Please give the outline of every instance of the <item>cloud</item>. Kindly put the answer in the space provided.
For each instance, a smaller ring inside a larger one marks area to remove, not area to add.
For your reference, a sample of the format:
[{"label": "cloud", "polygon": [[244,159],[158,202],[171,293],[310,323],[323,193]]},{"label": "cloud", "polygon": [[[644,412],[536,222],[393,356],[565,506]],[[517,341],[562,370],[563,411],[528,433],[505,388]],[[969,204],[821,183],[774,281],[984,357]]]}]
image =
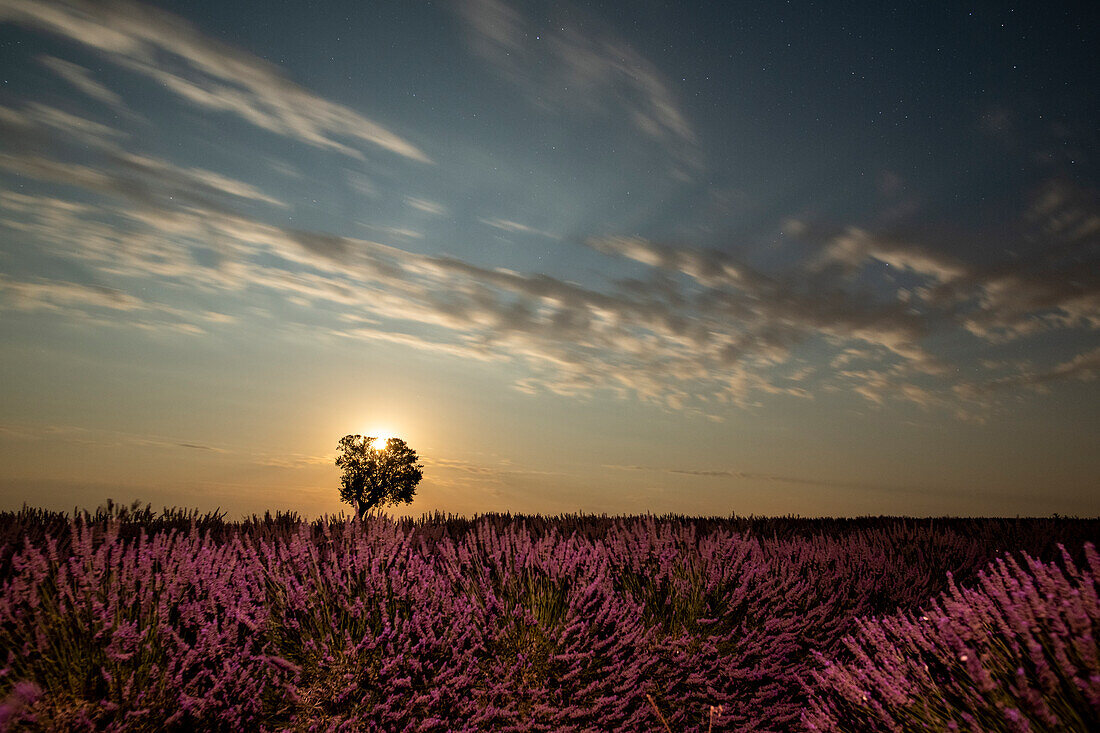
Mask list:
[{"label": "cloud", "polygon": [[1020,221],[1024,254],[1011,253],[1011,258],[980,265],[966,262],[926,246],[850,226],[836,235],[802,223],[791,233],[815,244],[820,249],[812,261],[812,271],[822,273],[835,266],[850,277],[887,266],[915,280],[906,287],[895,286],[897,299],[911,310],[917,309],[926,323],[948,320],[988,343],[1000,343],[1055,330],[1072,329],[1090,331],[1100,328],[1100,282],[1097,241],[1100,230],[1100,193],[1064,180],[1049,180],[1038,187]]},{"label": "cloud", "polygon": [[[786,279],[765,276],[725,255],[661,247],[639,240],[615,249],[671,274],[691,275],[683,283],[657,278],[594,290],[544,275],[483,268],[454,258],[417,255],[370,241],[278,228],[237,214],[188,206],[180,210],[151,210],[134,221],[172,238],[157,245],[155,264],[146,260],[132,231],[122,248],[110,241],[99,253],[101,268],[130,279],[166,274],[201,289],[218,288],[246,297],[246,290],[277,293],[316,312],[317,305],[347,315],[325,330],[338,337],[391,343],[463,359],[523,362],[533,373],[517,382],[518,388],[578,396],[601,390],[667,407],[713,416],[727,405],[757,406],[761,395],[812,396],[815,390],[831,383],[878,405],[898,400],[929,408],[950,408],[957,399],[948,385],[935,386],[943,372],[918,343],[927,330],[918,316],[902,312],[896,303],[866,300],[837,291],[807,294]],[[82,241],[82,255],[89,258],[97,236],[119,238],[120,231],[96,231],[85,212],[57,203],[9,196],[24,217],[41,218],[43,227],[66,227],[52,235],[54,242]],[[803,368],[781,372],[775,367],[791,362],[792,350],[823,336],[835,343],[834,370],[812,373]],[[186,249],[170,257],[171,247],[211,236],[222,242],[224,258],[213,272],[190,261]],[[91,177],[86,182],[102,191],[124,196],[130,189]],[[61,291],[72,301],[74,292],[97,303],[110,296],[98,290]],[[58,304],[45,290],[38,293],[37,301]],[[841,368],[856,359],[867,365],[855,370]],[[136,307],[124,299],[112,303]]]},{"label": "cloud", "polygon": [[98,150],[118,150],[118,139],[126,137],[124,133],[108,126],[37,103],[30,103],[20,110],[0,106],[0,130],[9,143],[15,143],[14,147],[27,151],[41,148],[48,139],[67,145],[75,143]]},{"label": "cloud", "polygon": [[[232,314],[279,311],[279,326],[344,339],[384,343],[456,359],[513,363],[522,368],[515,388],[580,398],[603,393],[718,420],[733,407],[756,409],[773,396],[808,399],[824,391],[849,394],[881,408],[896,405],[953,412],[968,419],[1010,388],[1032,390],[1023,379],[987,389],[1005,374],[976,367],[963,376],[951,354],[934,351],[939,335],[988,341],[994,328],[1012,328],[1020,339],[1030,323],[1046,329],[1096,329],[1094,256],[1076,226],[1066,230],[1057,252],[1042,250],[1014,262],[981,269],[938,254],[934,249],[852,227],[827,236],[808,254],[795,243],[780,265],[757,267],[735,254],[620,236],[591,237],[585,244],[612,259],[603,276],[590,276],[584,285],[541,273],[482,267],[453,257],[418,254],[373,241],[273,224],[238,209],[248,202],[279,203],[254,188],[221,175],[117,150],[104,142],[98,167],[62,162],[40,154],[0,155],[0,167],[17,174],[73,187],[98,196],[96,203],[10,191],[0,192],[1,225],[31,238],[51,257],[76,261],[113,293],[134,293],[154,281],[176,295],[170,303],[133,302],[85,284],[5,281],[8,305],[94,318],[99,310],[130,314],[134,327],[223,328],[225,313],[211,317],[190,298],[217,294]],[[1044,202],[1040,228],[1077,199],[1062,192],[1056,207]],[[631,279],[614,279],[626,259],[642,273]],[[429,212],[439,205],[421,198],[406,203]],[[1089,374],[1087,363],[1064,367],[1065,374]],[[905,276],[888,277],[886,258]],[[802,227],[798,236],[811,240],[813,227]]]},{"label": "cloud", "polygon": [[405,197],[405,203],[410,207],[427,214],[435,216],[444,216],[447,212],[447,208],[436,202],[421,198],[413,197]]},{"label": "cloud", "polygon": [[1045,331],[1064,329],[1097,330],[1100,325],[1100,192],[1061,180],[1046,181],[1034,194],[1026,218],[1032,228],[1028,235],[1043,244],[1014,259],[978,273],[967,284],[979,292],[980,309],[968,315],[964,325],[973,333],[991,341],[1005,341]]},{"label": "cloud", "polygon": [[363,223],[362,226],[369,231],[374,231],[384,235],[388,235],[408,239],[424,239],[424,234],[418,231],[404,227],[398,227]]},{"label": "cloud", "polygon": [[339,337],[399,345],[422,351],[426,351],[460,358],[465,360],[480,361],[498,360],[502,358],[485,349],[459,343],[448,343],[436,340],[427,340],[421,335],[378,330],[377,328],[363,327],[347,330],[332,329],[331,333]]},{"label": "cloud", "polygon": [[[542,483],[553,477],[557,491],[561,489],[564,473],[535,470],[516,465],[507,460],[498,460],[490,462],[475,462],[467,460],[427,455],[420,458],[428,470],[422,492],[426,498],[432,492],[434,500],[445,504],[462,506],[468,511],[484,511],[484,502],[488,500],[504,510],[512,503],[529,495],[545,495],[547,488]],[[469,496],[477,496],[480,509],[468,505]]]},{"label": "cloud", "polygon": [[[119,142],[126,134],[106,125],[33,102],[20,110],[0,107],[0,131],[21,140],[20,154],[0,153],[0,168],[13,174],[59,184],[85,188],[95,193],[126,198],[143,207],[172,209],[186,203],[228,211],[232,199],[246,199],[285,209],[284,203],[237,179],[203,168],[179,166],[157,157],[124,151]],[[69,149],[73,142],[81,143],[80,157],[90,164],[66,162],[58,159],[58,154]]]},{"label": "cloud", "polygon": [[[288,80],[271,64],[208,37],[184,19],[147,5],[121,0],[94,2],[87,0],[0,0],[0,22],[12,22],[58,35],[94,50],[113,62],[144,75],[182,99],[196,105],[234,115],[258,127],[318,147],[333,149],[358,159],[363,154],[337,138],[371,144],[408,159],[430,164],[430,159],[416,146],[353,110],[320,97]],[[85,77],[71,67],[54,64],[50,67],[71,81]]]},{"label": "cloud", "polygon": [[686,275],[705,287],[718,287],[727,286],[758,291],[775,287],[775,281],[755,271],[731,256],[714,250],[705,250],[667,246],[639,237],[608,236],[588,239],[587,244],[594,249],[605,254],[624,257],[657,269]]},{"label": "cloud", "polygon": [[35,441],[46,440],[104,447],[138,447],[168,450],[182,449],[214,454],[228,454],[234,452],[225,448],[160,436],[151,436],[98,428],[89,428],[71,425],[48,425],[24,423],[0,423],[0,438]]},{"label": "cloud", "polygon": [[96,168],[35,155],[13,155],[0,153],[0,169],[16,175],[48,182],[82,188],[97,193],[127,200],[136,206],[125,213],[128,218],[140,219],[156,212],[165,217],[167,225],[183,217],[180,207],[189,205],[229,216],[231,197],[248,199],[282,207],[283,203],[265,195],[250,185],[210,171],[192,168],[181,168],[162,160],[125,153],[111,154]]},{"label": "cloud", "polygon": [[71,307],[91,307],[122,311],[146,310],[147,305],[139,299],[119,290],[103,286],[87,286],[69,282],[49,281],[21,282],[0,274],[0,296],[17,310],[31,311],[36,310],[60,310]]},{"label": "cloud", "polygon": [[301,231],[289,231],[291,238],[308,251],[339,262],[344,260],[348,252],[348,242],[344,238],[332,235]]},{"label": "cloud", "polygon": [[[123,150],[119,141],[127,135],[115,128],[33,102],[18,110],[0,106],[0,132],[20,139],[19,154],[0,153],[0,167],[15,174],[56,183],[77,185],[97,192],[123,196],[146,203],[161,199],[172,201],[178,198],[220,208],[225,206],[217,199],[226,195],[285,208],[285,204],[263,193],[253,186],[220,173],[196,167],[181,167],[162,159]],[[82,144],[81,156],[96,167],[58,160],[57,153],[71,146],[74,141]]]},{"label": "cloud", "polygon": [[499,479],[500,469],[497,467],[492,467],[463,460],[433,457],[425,457],[423,461],[427,467],[454,471],[480,477],[491,477]]},{"label": "cloud", "polygon": [[188,187],[220,193],[269,204],[281,208],[287,208],[286,204],[261,192],[251,185],[218,173],[204,169],[192,167],[187,168],[177,167],[165,161],[147,156],[138,156],[125,153],[119,160],[125,164],[164,180],[177,182],[181,189]]},{"label": "cloud", "polygon": [[35,58],[38,62],[83,93],[130,117],[138,117],[127,108],[120,96],[93,78],[89,70],[79,65],[53,56],[42,55]]},{"label": "cloud", "polygon": [[464,0],[456,5],[460,17],[464,19],[474,51],[507,79],[518,85],[535,105],[562,113],[624,119],[648,141],[658,143],[676,161],[676,175],[685,178],[702,166],[694,130],[682,112],[669,83],[652,62],[609,31],[600,29],[595,17],[573,22],[582,13],[577,7],[556,6],[561,23],[527,16],[503,0]]},{"label": "cloud", "polygon": [[[763,355],[770,349],[774,360],[784,361],[789,345],[823,333],[840,340],[856,340],[884,348],[926,370],[938,370],[936,363],[917,343],[926,333],[925,322],[894,303],[881,303],[846,292],[836,282],[814,277],[812,271],[796,270],[783,277],[766,275],[726,253],[660,245],[638,237],[605,237],[588,240],[588,244],[602,253],[629,258],[665,273],[686,275],[703,289],[695,299],[696,314],[709,315],[713,321],[738,322],[740,326],[725,343],[723,355],[727,361],[735,361],[748,349]],[[672,285],[673,303],[687,303],[686,292]]]},{"label": "cloud", "polygon": [[850,227],[845,232],[832,238],[822,251],[818,264],[837,263],[849,270],[856,270],[873,261],[928,278],[937,283],[949,283],[968,275],[971,268],[955,258],[909,244],[873,236],[860,228]]},{"label": "cloud", "polygon": [[1100,374],[1100,346],[1044,369],[1038,368],[1028,362],[1008,363],[991,365],[991,371],[1002,371],[1005,367],[1014,373],[992,379],[982,384],[963,384],[958,387],[957,392],[963,395],[974,397],[983,397],[1006,389],[1025,388],[1040,392],[1048,391],[1050,383],[1066,381],[1078,381],[1087,382],[1096,380]]},{"label": "cloud", "polygon": [[849,488],[878,488],[867,484],[843,481],[836,481],[777,474],[725,469],[712,470],[652,467],[633,465],[605,465],[604,468],[621,471],[630,471],[710,478],[733,479],[751,481],[762,481],[782,483],[796,485]]},{"label": "cloud", "polygon": [[196,312],[142,299],[122,290],[102,285],[42,279],[22,281],[0,274],[0,312],[7,310],[29,313],[46,312],[64,316],[91,325],[119,327],[127,326],[150,330],[167,330],[181,334],[198,335],[204,334],[206,330],[192,321],[196,320],[210,324],[223,324],[235,322],[234,318],[225,314],[207,311]]},{"label": "cloud", "polygon": [[1046,372],[1032,376],[1031,382],[1046,382],[1064,379],[1074,379],[1082,381],[1094,381],[1100,373],[1100,346],[1088,352],[1080,354],[1065,362],[1059,364]]},{"label": "cloud", "polygon": [[251,454],[252,461],[258,465],[267,467],[293,470],[313,468],[319,466],[333,466],[335,454],[322,456],[301,454],[262,454]]},{"label": "cloud", "polygon": [[225,452],[220,449],[205,445],[194,443],[182,442],[176,444],[178,447],[205,452],[220,453]]},{"label": "cloud", "polygon": [[1092,330],[1100,328],[1100,281],[1095,274],[1096,261],[1091,261],[1081,266],[1065,268],[1060,272],[1044,273],[1020,270],[996,273],[980,283],[979,308],[965,318],[964,324],[968,331],[986,340],[996,343],[1012,340],[1046,331],[1069,328]]},{"label": "cloud", "polygon": [[488,226],[506,232],[511,233],[532,234],[552,239],[561,239],[558,235],[507,219],[493,218],[482,218],[478,220]]}]

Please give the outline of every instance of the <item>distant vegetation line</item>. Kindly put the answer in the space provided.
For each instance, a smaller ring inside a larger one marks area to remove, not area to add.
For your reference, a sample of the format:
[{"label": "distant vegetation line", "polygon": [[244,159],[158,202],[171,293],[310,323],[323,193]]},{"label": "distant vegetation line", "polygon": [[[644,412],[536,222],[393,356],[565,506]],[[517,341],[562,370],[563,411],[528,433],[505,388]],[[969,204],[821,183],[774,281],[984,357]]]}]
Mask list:
[{"label": "distant vegetation line", "polygon": [[[387,519],[408,532],[414,532],[428,540],[444,537],[458,538],[485,524],[498,528],[520,524],[534,537],[575,533],[590,539],[602,538],[614,527],[640,519],[650,519],[675,527],[689,527],[703,535],[719,531],[775,540],[843,536],[867,530],[910,529],[948,530],[989,549],[990,558],[1002,552],[1022,551],[1047,560],[1057,557],[1059,544],[1077,547],[1089,541],[1100,545],[1100,517],[1051,516],[1047,517],[915,517],[884,515],[845,517],[758,516],[754,515],[697,516],[668,513],[660,514],[617,515],[577,513],[552,515],[491,512],[470,516],[436,511],[413,517],[393,517]],[[233,537],[269,537],[307,524],[315,533],[340,517],[327,515],[310,521],[293,511],[266,512],[232,520],[223,510],[203,511],[196,508],[166,507],[155,511],[149,503],[133,502],[128,505],[109,500],[95,510],[75,509],[71,513],[27,506],[15,511],[0,511],[0,575],[5,570],[10,551],[23,539],[50,535],[63,541],[74,524],[102,526],[115,521],[123,538],[172,530],[188,531],[193,528],[218,540]]]}]

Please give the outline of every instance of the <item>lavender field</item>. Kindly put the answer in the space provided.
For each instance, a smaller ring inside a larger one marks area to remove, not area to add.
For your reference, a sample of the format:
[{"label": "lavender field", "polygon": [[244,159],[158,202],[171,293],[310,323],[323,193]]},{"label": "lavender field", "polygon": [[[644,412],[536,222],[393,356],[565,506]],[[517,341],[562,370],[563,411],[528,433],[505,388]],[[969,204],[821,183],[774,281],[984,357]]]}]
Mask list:
[{"label": "lavender field", "polygon": [[11,730],[256,730],[513,731],[666,730],[681,731],[1100,731],[1100,560],[1095,549],[1100,521],[1071,519],[796,519],[489,515],[484,517],[300,521],[284,514],[231,523],[216,515],[115,507],[75,518],[31,509],[0,515],[0,728]]}]

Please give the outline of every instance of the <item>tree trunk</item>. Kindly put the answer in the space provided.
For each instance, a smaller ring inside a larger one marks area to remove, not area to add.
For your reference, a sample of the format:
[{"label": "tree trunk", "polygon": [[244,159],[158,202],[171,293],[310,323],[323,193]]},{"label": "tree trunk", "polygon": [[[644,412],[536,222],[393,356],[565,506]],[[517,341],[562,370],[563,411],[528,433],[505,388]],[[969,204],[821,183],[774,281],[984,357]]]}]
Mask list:
[{"label": "tree trunk", "polygon": [[367,503],[360,499],[361,500],[357,500],[358,508],[358,514],[360,520],[364,520],[369,510],[369,507]]}]

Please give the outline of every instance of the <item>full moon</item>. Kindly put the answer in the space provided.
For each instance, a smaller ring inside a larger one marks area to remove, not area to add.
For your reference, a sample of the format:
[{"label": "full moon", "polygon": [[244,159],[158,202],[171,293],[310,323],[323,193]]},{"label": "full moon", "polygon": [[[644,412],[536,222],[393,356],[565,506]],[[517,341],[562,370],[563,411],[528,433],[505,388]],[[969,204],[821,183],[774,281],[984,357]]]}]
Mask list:
[{"label": "full moon", "polygon": [[380,450],[386,447],[387,441],[392,437],[394,437],[393,434],[386,432],[378,432],[371,445],[372,449]]}]

